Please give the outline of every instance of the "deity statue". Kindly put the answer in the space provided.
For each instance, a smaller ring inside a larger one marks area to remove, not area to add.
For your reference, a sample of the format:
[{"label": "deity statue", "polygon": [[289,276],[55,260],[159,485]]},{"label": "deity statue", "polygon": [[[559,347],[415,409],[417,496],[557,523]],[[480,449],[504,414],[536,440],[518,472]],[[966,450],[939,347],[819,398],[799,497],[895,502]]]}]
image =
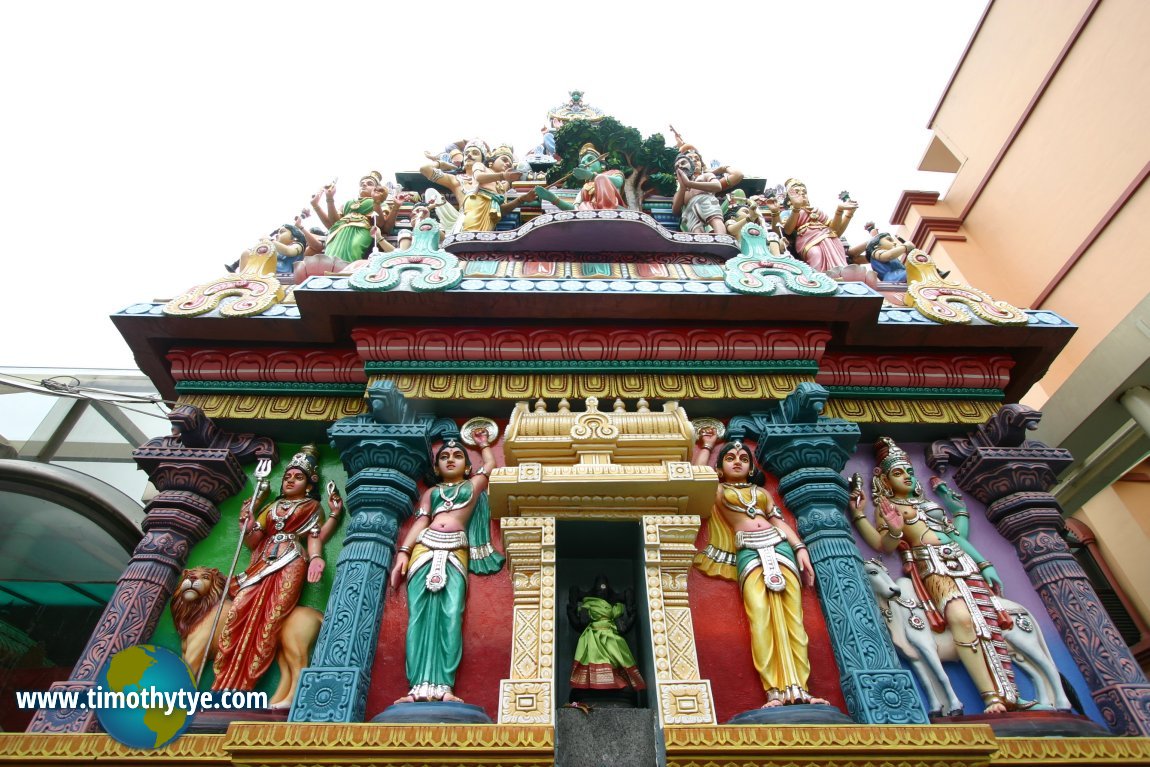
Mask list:
[{"label": "deity statue", "polygon": [[848,253],[851,257],[864,255],[881,282],[907,283],[907,273],[905,267],[905,259],[912,247],[908,243],[885,232],[880,232],[874,222],[868,222],[863,227],[872,237],[864,244],[856,245],[848,249]]},{"label": "deity statue", "polygon": [[584,182],[576,198],[574,203],[561,199],[548,189],[541,186],[535,188],[536,195],[540,198],[550,201],[562,210],[613,210],[627,207],[622,192],[625,179],[623,173],[618,169],[605,170],[601,159],[602,155],[592,143],[586,143],[580,149],[578,166],[569,174]]},{"label": "deity statue", "polygon": [[626,640],[622,635],[630,629],[635,619],[634,593],[628,589],[621,594],[614,591],[605,576],[598,576],[592,589],[581,589],[576,586],[571,587],[567,609],[569,621],[574,628],[581,630],[575,652],[570,679],[573,700],[577,698],[579,690],[614,691],[640,691],[646,687]]},{"label": "deity statue", "polygon": [[[775,222],[779,214],[779,206],[773,199],[762,195],[755,195],[748,198],[742,189],[735,189],[727,196],[728,216],[726,223],[727,233],[738,241],[746,224],[757,224],[762,228],[769,252],[774,256],[781,256],[785,249],[785,245],[775,230]],[[761,211],[763,207],[767,208],[768,216],[763,216]]]},{"label": "deity statue", "polygon": [[[756,468],[748,448],[739,440],[724,444],[717,453],[714,465],[720,480],[709,524],[707,547],[695,555],[695,566],[704,574],[730,580],[738,579],[750,627],[752,656],[768,700],[763,709],[792,704],[827,703],[825,699],[812,696],[807,687],[809,674],[808,637],[803,624],[801,584],[814,587],[814,570],[804,543],[784,519],[768,492],[751,481]],[[696,465],[708,465],[717,439],[713,428],[699,429],[700,447],[695,460]]]},{"label": "deity statue", "polygon": [[423,166],[419,172],[431,181],[450,190],[455,194],[460,211],[460,231],[494,231],[503,215],[519,205],[534,199],[534,191],[509,200],[507,194],[511,187],[511,182],[521,177],[521,171],[513,170],[515,163],[512,147],[503,144],[490,151],[483,141],[474,140],[465,145],[462,171],[457,174],[446,174],[436,164]]},{"label": "deity statue", "polygon": [[1020,700],[1002,631],[1011,627],[1011,622],[998,600],[1003,585],[993,565],[984,559],[966,537],[967,516],[964,506],[952,523],[939,504],[927,499],[906,453],[886,436],[875,442],[877,464],[872,481],[872,494],[875,506],[874,522],[868,520],[861,478],[857,474],[852,478],[850,508],[852,523],[869,546],[885,554],[899,550],[932,629],[940,632],[949,627],[961,660],[982,698],[987,714],[1032,707],[1034,702]]},{"label": "deity statue", "polygon": [[302,257],[306,244],[305,234],[295,225],[285,224],[269,236],[262,238],[259,243],[243,251],[237,264],[227,267],[229,271],[236,271],[240,274],[257,275],[290,274],[294,266]]},{"label": "deity statue", "polygon": [[268,491],[267,479],[260,479],[254,498],[244,503],[239,517],[243,543],[251,552],[250,566],[230,584],[232,606],[222,630],[214,664],[215,674],[213,689],[252,690],[276,656],[284,623],[298,603],[304,582],[317,583],[325,570],[322,547],[335,529],[343,509],[343,502],[332,482],[328,488],[328,503],[332,513],[325,520],[319,497],[319,458],[315,446],[305,445],[293,457],[283,475],[280,495],[264,506]]},{"label": "deity statue", "polygon": [[484,465],[472,472],[469,456],[459,440],[447,439],[434,455],[434,469],[439,482],[421,496],[411,525],[400,546],[388,581],[394,590],[406,574],[409,618],[406,636],[406,673],[411,689],[395,703],[462,700],[452,692],[463,649],[462,627],[467,588],[467,572],[489,575],[501,570],[505,557],[491,546],[487,494],[488,477],[496,465],[487,430],[480,428],[471,433],[481,452]]},{"label": "deity statue", "polygon": [[686,232],[703,233],[709,228],[713,234],[728,234],[718,196],[732,189],[742,181],[743,173],[723,166],[708,171],[699,152],[693,145],[684,143],[678,147],[679,154],[675,162],[675,171],[678,185],[672,204],[672,211],[681,217],[681,229]]},{"label": "deity statue", "polygon": [[794,238],[794,243],[799,256],[813,268],[834,277],[848,264],[846,250],[839,238],[845,230],[857,206],[852,200],[844,200],[838,204],[833,221],[823,212],[810,206],[806,187],[803,182],[792,178],[787,181],[785,187],[791,211],[784,223],[784,235]]},{"label": "deity statue", "polygon": [[[377,228],[385,232],[389,230],[394,220],[396,209],[393,205],[385,210],[382,206],[388,195],[388,191],[379,172],[372,171],[360,179],[360,197],[343,205],[342,214],[336,212],[334,201],[335,184],[326,185],[311,201],[313,208],[328,230],[324,253],[339,265],[340,260],[348,265],[364,258],[372,249],[373,243],[377,241],[370,230]],[[326,198],[326,210],[319,203],[321,197]]]}]

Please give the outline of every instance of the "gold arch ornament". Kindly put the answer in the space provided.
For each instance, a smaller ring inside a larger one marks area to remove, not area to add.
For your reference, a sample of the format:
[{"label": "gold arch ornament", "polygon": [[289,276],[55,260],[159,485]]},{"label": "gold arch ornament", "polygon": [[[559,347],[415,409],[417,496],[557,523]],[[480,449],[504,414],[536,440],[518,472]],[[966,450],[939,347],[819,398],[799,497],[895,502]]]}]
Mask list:
[{"label": "gold arch ornament", "polygon": [[914,308],[927,318],[943,324],[968,324],[977,317],[991,324],[1008,326],[1028,324],[1029,319],[1025,313],[1005,301],[996,300],[985,292],[971,286],[941,278],[930,254],[914,248],[907,257],[908,287],[904,302],[906,306]]}]

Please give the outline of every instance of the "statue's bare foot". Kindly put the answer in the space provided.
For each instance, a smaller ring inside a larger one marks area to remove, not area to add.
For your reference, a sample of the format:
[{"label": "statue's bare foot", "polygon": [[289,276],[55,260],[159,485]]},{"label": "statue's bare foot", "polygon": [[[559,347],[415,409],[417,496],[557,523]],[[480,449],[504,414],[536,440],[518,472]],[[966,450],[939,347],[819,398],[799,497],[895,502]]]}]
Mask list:
[{"label": "statue's bare foot", "polygon": [[463,699],[457,696],[450,692],[448,692],[443,696],[442,700],[446,702],[457,702],[464,703]]},{"label": "statue's bare foot", "polygon": [[394,702],[395,704],[406,703],[411,703],[415,702],[414,696],[409,695],[405,695]]},{"label": "statue's bare foot", "polygon": [[784,705],[783,701],[779,700],[771,700],[764,704],[761,708],[766,709],[778,707]]},{"label": "statue's bare foot", "polygon": [[988,705],[984,709],[984,713],[989,714],[998,714],[1007,712],[1007,707],[1001,702],[995,702]]},{"label": "statue's bare foot", "polygon": [[828,700],[818,697],[812,697],[806,702],[813,704],[830,705]]}]

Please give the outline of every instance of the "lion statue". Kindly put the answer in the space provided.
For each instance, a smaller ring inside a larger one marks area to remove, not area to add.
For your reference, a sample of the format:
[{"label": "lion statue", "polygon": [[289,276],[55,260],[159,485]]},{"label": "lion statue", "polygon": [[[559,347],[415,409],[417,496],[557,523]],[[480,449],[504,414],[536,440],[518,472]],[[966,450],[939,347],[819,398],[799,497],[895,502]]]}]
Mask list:
[{"label": "lion statue", "polygon": [[[231,599],[226,596],[225,578],[217,568],[197,567],[183,571],[178,591],[171,599],[171,610],[176,629],[180,636],[183,658],[190,668],[199,669],[206,649],[210,661],[218,649],[220,636],[231,608]],[[307,664],[312,646],[317,638],[323,619],[322,613],[314,608],[297,605],[284,621],[276,658],[280,673],[279,685],[269,699],[269,708],[287,708],[291,706],[300,673]],[[222,597],[224,606],[209,642],[212,622]]]}]

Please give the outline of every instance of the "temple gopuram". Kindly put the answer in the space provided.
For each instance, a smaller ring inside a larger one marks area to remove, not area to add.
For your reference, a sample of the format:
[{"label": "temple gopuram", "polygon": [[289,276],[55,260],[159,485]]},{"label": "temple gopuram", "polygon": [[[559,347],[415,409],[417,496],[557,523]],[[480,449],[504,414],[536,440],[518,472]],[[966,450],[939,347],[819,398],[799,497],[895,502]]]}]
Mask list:
[{"label": "temple gopuram", "polygon": [[858,204],[793,178],[774,182],[713,161],[673,130],[647,138],[572,94],[548,112],[542,144],[528,152],[476,137],[425,152],[419,172],[364,172],[356,190],[328,185],[312,198],[313,221],[295,220],[246,249],[235,264],[168,300],[137,303],[112,315],[141,369],[173,406],[170,431],[139,446],[133,457],[154,486],[140,541],[72,675],[53,690],[105,690],[120,653],[136,646],[167,648],[183,658],[199,691],[266,691],[266,706],[207,710],[170,725],[179,736],[154,751],[128,748],[89,707],[39,709],[25,732],[0,736],[0,763],[242,765],[1005,765],[1150,763],[1150,686],[1065,543],[1063,515],[1050,490],[1072,456],[1028,437],[1042,414],[1018,403],[1076,332],[1071,317],[1013,306],[950,276],[912,242],[870,226],[863,242],[842,239]]}]

